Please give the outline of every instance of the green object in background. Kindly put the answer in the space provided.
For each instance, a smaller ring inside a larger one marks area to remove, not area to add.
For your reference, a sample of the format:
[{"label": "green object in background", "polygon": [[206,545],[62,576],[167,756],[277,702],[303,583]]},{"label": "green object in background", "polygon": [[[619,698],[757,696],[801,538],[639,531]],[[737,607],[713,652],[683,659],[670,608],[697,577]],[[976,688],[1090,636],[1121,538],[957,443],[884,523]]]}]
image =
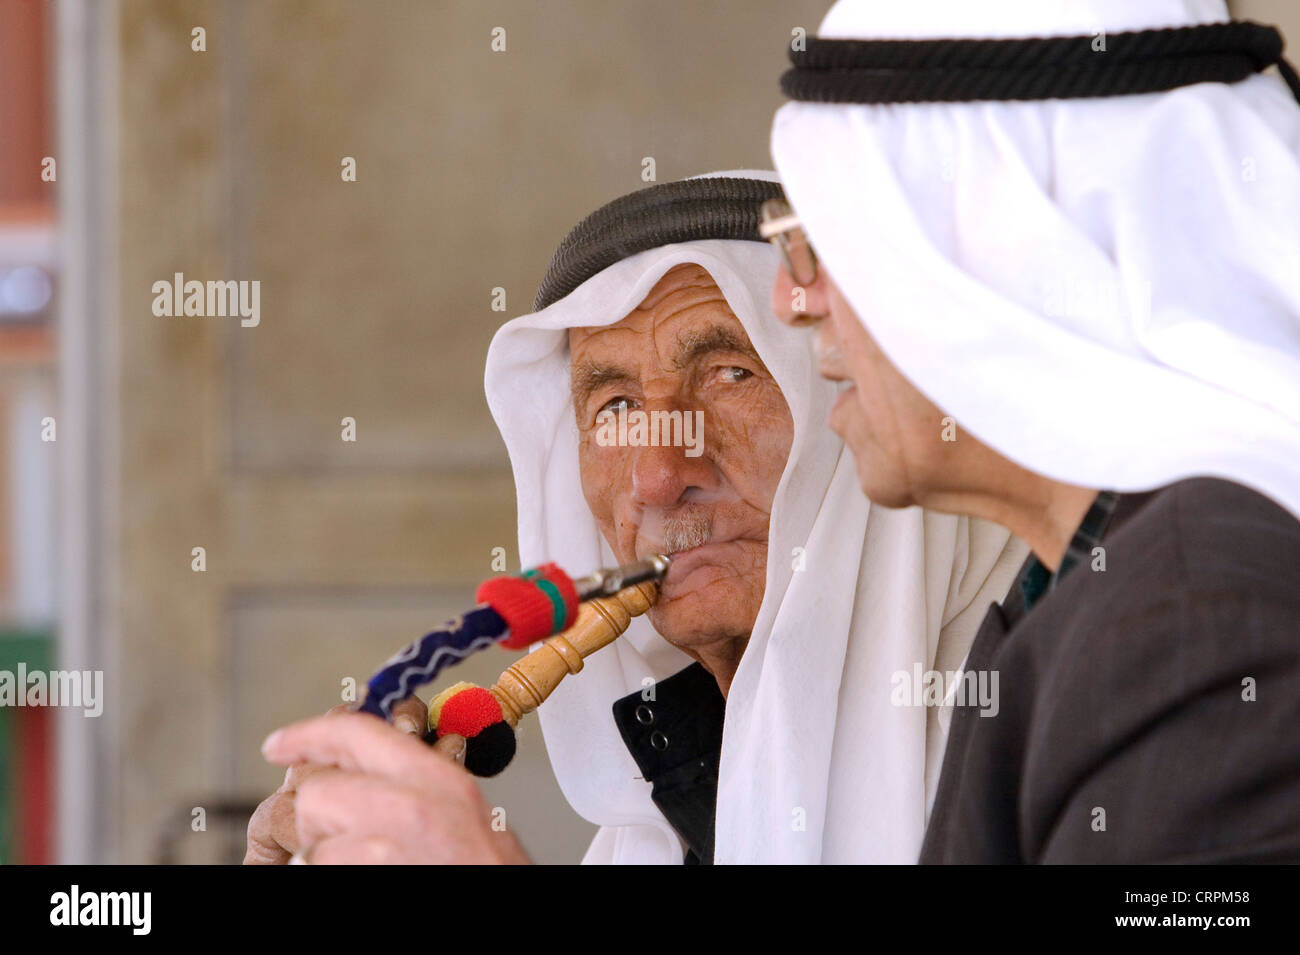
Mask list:
[{"label": "green object in background", "polygon": [[[14,778],[16,762],[13,739],[15,716],[7,707],[0,707],[0,864],[8,864],[14,861],[17,822],[15,800],[19,782]],[[0,671],[16,672],[21,661],[29,671],[50,669],[54,654],[53,633],[48,630],[0,630]]]}]

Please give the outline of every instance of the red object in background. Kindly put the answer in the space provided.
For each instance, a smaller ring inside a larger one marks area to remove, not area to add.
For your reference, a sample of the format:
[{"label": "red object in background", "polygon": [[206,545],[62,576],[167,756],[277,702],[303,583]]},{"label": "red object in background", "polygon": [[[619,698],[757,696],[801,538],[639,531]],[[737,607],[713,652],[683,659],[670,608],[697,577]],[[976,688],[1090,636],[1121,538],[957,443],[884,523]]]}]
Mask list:
[{"label": "red object in background", "polygon": [[51,154],[48,114],[47,6],[27,0],[0,0],[0,127],[5,133],[0,139],[0,207],[50,203],[49,184],[40,179],[42,157]]},{"label": "red object in background", "polygon": [[13,833],[16,862],[20,864],[49,864],[53,863],[52,824],[54,811],[51,781],[55,770],[53,748],[53,727],[54,713],[49,707],[22,707],[9,710],[15,718],[13,740],[14,744],[15,776],[17,787]]}]

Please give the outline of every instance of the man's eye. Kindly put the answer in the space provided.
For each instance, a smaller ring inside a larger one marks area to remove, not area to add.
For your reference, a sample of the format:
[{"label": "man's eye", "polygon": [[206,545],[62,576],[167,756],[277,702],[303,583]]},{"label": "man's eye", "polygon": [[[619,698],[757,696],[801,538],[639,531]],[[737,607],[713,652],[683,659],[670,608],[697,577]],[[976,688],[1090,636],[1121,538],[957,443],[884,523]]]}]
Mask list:
[{"label": "man's eye", "polygon": [[611,411],[617,414],[620,409],[620,404],[630,411],[631,401],[633,400],[625,396],[620,396],[607,402],[598,410],[597,415],[601,414],[607,411]]},{"label": "man's eye", "polygon": [[735,366],[732,366],[721,369],[725,381],[738,382],[754,376],[753,372],[746,368]]}]

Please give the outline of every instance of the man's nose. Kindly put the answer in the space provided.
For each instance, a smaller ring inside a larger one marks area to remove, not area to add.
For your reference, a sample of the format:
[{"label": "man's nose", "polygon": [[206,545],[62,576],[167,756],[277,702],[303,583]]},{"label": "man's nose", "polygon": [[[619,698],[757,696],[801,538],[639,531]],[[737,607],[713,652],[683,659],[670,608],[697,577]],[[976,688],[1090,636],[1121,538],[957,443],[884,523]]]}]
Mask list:
[{"label": "man's nose", "polygon": [[786,265],[782,264],[777,273],[772,290],[771,307],[781,321],[793,327],[805,327],[814,325],[828,314],[828,303],[824,277],[824,268],[818,270],[813,282],[802,286],[795,283]]},{"label": "man's nose", "polygon": [[687,489],[692,486],[707,487],[717,483],[714,467],[707,455],[687,456],[685,447],[651,445],[628,449],[634,456],[632,471],[632,497],[639,507],[670,507],[680,502]]}]

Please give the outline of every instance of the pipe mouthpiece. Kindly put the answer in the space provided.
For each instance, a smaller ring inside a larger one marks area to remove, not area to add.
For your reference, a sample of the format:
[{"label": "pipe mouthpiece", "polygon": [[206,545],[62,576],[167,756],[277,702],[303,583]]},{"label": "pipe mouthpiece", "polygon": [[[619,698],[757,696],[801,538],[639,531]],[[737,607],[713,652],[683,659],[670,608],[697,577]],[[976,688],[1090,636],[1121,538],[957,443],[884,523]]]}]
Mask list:
[{"label": "pipe mouthpiece", "polygon": [[600,569],[584,577],[573,580],[580,601],[612,596],[625,588],[647,581],[661,582],[666,574],[671,563],[669,555],[653,554],[641,560],[617,567]]}]

